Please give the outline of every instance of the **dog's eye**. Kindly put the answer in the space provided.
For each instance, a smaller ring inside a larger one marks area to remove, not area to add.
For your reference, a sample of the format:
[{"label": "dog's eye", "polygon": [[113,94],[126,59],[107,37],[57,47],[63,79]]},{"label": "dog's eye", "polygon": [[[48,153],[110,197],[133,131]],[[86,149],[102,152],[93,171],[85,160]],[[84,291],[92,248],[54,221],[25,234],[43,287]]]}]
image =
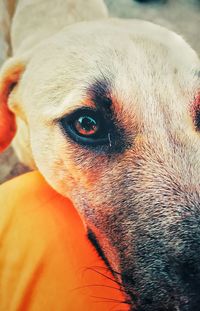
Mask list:
[{"label": "dog's eye", "polygon": [[71,139],[75,140],[78,143],[86,145],[91,145],[95,146],[100,145],[107,144],[109,140],[109,135],[108,124],[102,114],[102,112],[97,111],[93,109],[87,108],[83,108],[85,109],[80,109],[74,112],[70,115],[65,117],[61,120],[61,125],[65,132],[65,133],[69,135]]},{"label": "dog's eye", "polygon": [[81,116],[77,119],[76,119],[74,123],[74,127],[78,134],[87,137],[95,135],[98,131],[99,127],[99,120],[96,118],[92,117],[88,115],[84,115],[82,116]]}]

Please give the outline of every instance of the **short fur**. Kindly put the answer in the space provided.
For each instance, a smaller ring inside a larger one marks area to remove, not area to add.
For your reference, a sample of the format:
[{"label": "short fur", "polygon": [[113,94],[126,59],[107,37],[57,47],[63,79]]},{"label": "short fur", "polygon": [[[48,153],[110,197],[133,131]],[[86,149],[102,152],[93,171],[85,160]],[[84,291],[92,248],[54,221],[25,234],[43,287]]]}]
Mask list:
[{"label": "short fur", "polygon": [[[1,72],[1,94],[5,94],[5,83],[14,71],[20,72],[20,77],[16,82],[11,79],[13,88],[8,99],[9,107],[17,117],[18,131],[14,144],[20,159],[29,165],[37,167],[52,186],[59,192],[73,201],[81,215],[93,240],[98,241],[98,249],[127,293],[131,310],[157,311],[172,310],[191,311],[198,310],[200,302],[200,188],[199,180],[200,166],[200,140],[199,133],[194,121],[194,99],[199,90],[199,77],[200,63],[196,54],[180,36],[164,28],[145,21],[112,19],[107,18],[106,9],[102,1],[66,0],[47,1],[19,0],[12,27],[13,57],[6,62]],[[109,145],[104,148],[94,149],[84,147],[75,142],[63,132],[60,121],[64,116],[81,107],[92,107],[103,105],[106,98],[111,104],[109,113],[115,128]],[[82,20],[105,18],[99,21],[82,21]],[[37,21],[32,20],[29,15],[30,10]]]}]

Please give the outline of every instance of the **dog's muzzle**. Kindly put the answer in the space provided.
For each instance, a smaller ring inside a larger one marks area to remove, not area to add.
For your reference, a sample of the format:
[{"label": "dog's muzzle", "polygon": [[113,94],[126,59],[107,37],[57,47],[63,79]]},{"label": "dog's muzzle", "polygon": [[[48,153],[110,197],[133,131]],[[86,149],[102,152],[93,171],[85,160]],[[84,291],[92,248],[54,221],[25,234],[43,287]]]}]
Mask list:
[{"label": "dog's muzzle", "polygon": [[178,217],[172,221],[167,218],[165,224],[159,220],[149,232],[141,231],[137,236],[137,241],[134,245],[134,249],[128,260],[129,264],[122,261],[122,283],[134,307],[135,305],[137,311],[191,311],[200,310],[200,214],[197,214],[200,204],[196,205],[186,209],[188,211],[183,213],[182,217]]}]

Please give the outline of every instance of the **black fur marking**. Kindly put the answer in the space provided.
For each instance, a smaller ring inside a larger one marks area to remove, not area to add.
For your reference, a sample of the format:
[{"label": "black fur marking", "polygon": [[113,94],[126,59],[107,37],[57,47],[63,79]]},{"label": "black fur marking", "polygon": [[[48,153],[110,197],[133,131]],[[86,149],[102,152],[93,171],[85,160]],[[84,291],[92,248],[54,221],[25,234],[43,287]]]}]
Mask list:
[{"label": "black fur marking", "polygon": [[106,121],[107,119],[107,123],[109,130],[108,134],[109,136],[109,148],[100,149],[100,152],[105,151],[105,153],[113,154],[122,153],[131,146],[131,142],[129,141],[128,136],[124,128],[120,126],[119,122],[116,118],[114,107],[111,96],[112,84],[105,76],[103,80],[95,80],[93,84],[88,88],[87,93],[90,99],[95,105],[97,109],[104,117]]},{"label": "black fur marking", "polygon": [[198,131],[200,131],[200,106],[199,108],[196,112],[195,119],[195,125]]},{"label": "black fur marking", "polygon": [[88,227],[87,234],[89,240],[92,244],[96,250],[99,256],[104,262],[108,268],[112,273],[114,276],[114,274],[111,267],[109,262],[103,251],[100,246],[98,241],[93,231],[89,228]]},{"label": "black fur marking", "polygon": [[106,78],[103,80],[96,80],[91,86],[88,90],[88,92],[87,92],[92,101],[94,102],[97,107],[98,108],[102,109],[103,108],[109,111],[109,113],[112,105],[112,101],[110,97],[111,87],[111,83]]}]

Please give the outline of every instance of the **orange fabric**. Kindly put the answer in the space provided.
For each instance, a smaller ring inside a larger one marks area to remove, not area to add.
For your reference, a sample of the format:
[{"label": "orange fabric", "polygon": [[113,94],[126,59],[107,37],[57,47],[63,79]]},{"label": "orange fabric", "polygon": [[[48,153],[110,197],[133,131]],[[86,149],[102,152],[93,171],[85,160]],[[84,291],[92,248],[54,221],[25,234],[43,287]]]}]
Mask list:
[{"label": "orange fabric", "polygon": [[127,305],[120,303],[125,300],[116,283],[108,278],[113,278],[97,255],[94,249],[87,240],[84,228],[79,216],[69,200],[59,195],[49,187],[39,173],[33,172],[19,177],[0,186],[0,311],[7,311],[87,311],[128,310]]}]

